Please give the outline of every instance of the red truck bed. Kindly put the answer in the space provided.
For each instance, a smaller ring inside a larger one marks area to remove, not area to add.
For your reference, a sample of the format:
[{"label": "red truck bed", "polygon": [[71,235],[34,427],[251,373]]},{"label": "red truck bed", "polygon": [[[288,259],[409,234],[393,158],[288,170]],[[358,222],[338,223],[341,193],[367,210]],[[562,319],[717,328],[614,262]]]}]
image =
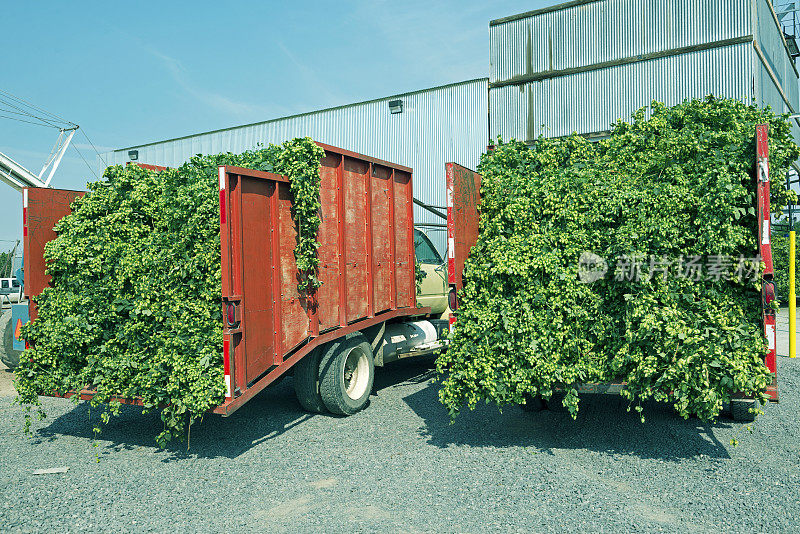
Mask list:
[{"label": "red truck bed", "polygon": [[[227,416],[232,413],[316,347],[347,334],[398,318],[427,314],[429,308],[417,308],[414,269],[412,169],[326,145],[319,144],[326,152],[321,161],[321,205],[322,223],[318,232],[321,286],[312,297],[298,293],[298,275],[294,254],[297,233],[292,219],[289,177],[230,166],[219,168],[223,327],[223,356],[227,392],[225,402],[213,411]],[[26,295],[33,298],[49,283],[42,255],[45,243],[56,237],[52,226],[70,211],[70,202],[83,192],[49,189],[26,189],[24,218]],[[86,400],[93,396],[92,390],[78,393]],[[126,403],[138,403],[137,399],[121,399]],[[157,171],[164,168],[140,165]]]},{"label": "red truck bed", "polygon": [[222,289],[225,323],[223,347],[228,391],[225,403],[216,409],[217,413],[228,414],[270,383],[315,347],[336,338],[397,317],[424,314],[427,309],[417,309],[414,270],[412,169],[325,145],[319,145],[326,150],[321,162],[321,188],[322,222],[318,235],[319,278],[322,285],[311,299],[299,293],[294,250],[297,234],[291,216],[291,196],[287,177],[232,167],[220,167]]}]

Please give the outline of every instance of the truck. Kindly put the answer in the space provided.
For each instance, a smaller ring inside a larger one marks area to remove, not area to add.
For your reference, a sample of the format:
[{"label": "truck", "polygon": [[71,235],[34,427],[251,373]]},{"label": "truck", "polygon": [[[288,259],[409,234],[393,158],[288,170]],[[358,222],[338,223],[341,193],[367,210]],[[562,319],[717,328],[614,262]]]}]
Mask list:
[{"label": "truck", "polygon": [[[318,234],[321,288],[310,298],[301,297],[296,290],[295,238],[287,176],[229,166],[219,168],[219,198],[222,284],[220,290],[223,326],[222,357],[226,397],[213,412],[227,417],[270,384],[292,372],[295,392],[300,405],[310,412],[350,415],[367,406],[376,368],[399,359],[433,354],[446,348],[445,334],[457,320],[465,263],[478,236],[481,174],[455,163],[446,163],[447,261],[443,261],[425,233],[414,226],[412,169],[320,143],[326,153],[321,162],[321,198],[323,221]],[[35,297],[49,284],[43,257],[44,244],[56,237],[52,226],[70,211],[70,202],[83,192],[36,188],[23,190],[24,262],[27,268],[24,303],[14,306],[17,325],[36,317]],[[766,124],[757,128],[757,178],[758,250],[765,264],[762,283],[762,323],[768,349],[764,361],[774,378],[766,393],[771,401],[778,402],[773,270],[770,241],[769,176]],[[730,411],[735,420],[751,420],[753,400],[740,396],[731,401]],[[578,392],[619,394],[625,383],[579,384]],[[523,408],[540,410],[548,405],[542,398],[529,398]],[[419,287],[415,284],[415,259],[425,275]],[[93,391],[85,390],[61,395],[92,399]],[[24,340],[14,337],[15,349],[25,349]],[[125,404],[141,404],[140,399],[116,399]],[[139,164],[156,172],[164,168]]]},{"label": "truck", "polygon": [[[318,231],[321,288],[309,296],[297,290],[297,270],[294,253],[297,235],[291,213],[290,178],[272,173],[229,166],[218,167],[221,288],[220,293],[223,327],[221,358],[226,393],[224,401],[212,411],[227,417],[268,386],[288,373],[293,373],[297,400],[308,411],[350,415],[366,407],[372,388],[375,369],[397,359],[434,354],[443,347],[442,334],[449,328],[445,263],[423,230],[414,226],[413,169],[320,143],[325,152],[320,165],[322,223]],[[42,188],[24,188],[23,193],[23,227],[25,278],[24,301],[14,307],[13,325],[15,350],[26,349],[17,327],[37,316],[35,299],[50,282],[43,255],[45,244],[56,237],[53,226],[69,212],[72,201],[84,192]],[[94,392],[87,389],[62,393],[42,392],[48,395],[92,399]],[[414,265],[418,262],[423,276],[418,293]],[[118,399],[125,404],[141,404],[141,399]],[[164,167],[137,164],[158,173]]]}]

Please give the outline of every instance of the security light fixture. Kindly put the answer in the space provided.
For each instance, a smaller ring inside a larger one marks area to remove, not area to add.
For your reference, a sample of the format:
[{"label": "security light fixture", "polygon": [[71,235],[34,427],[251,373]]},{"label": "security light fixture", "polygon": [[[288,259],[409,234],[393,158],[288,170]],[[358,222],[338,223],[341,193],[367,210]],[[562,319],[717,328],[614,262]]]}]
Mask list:
[{"label": "security light fixture", "polygon": [[391,114],[398,114],[403,112],[403,101],[399,99],[389,101],[389,109]]},{"label": "security light fixture", "polygon": [[138,154],[139,156],[138,150],[129,150],[128,153],[129,159],[132,161],[134,161],[138,160]]}]

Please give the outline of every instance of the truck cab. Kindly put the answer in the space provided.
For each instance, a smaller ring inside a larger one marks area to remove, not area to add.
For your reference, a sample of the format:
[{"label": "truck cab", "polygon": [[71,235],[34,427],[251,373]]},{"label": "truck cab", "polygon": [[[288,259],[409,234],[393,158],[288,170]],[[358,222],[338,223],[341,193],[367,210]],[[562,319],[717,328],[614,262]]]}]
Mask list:
[{"label": "truck cab", "polygon": [[417,302],[421,307],[431,307],[431,315],[446,318],[448,307],[447,297],[448,289],[446,274],[447,263],[441,257],[429,238],[422,230],[414,228],[414,242],[416,262],[424,274],[422,281],[417,290]]}]

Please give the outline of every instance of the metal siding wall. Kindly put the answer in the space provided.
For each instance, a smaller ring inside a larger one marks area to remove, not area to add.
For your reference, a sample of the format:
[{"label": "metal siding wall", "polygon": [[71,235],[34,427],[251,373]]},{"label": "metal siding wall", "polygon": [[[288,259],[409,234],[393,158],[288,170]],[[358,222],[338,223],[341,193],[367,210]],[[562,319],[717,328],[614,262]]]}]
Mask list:
[{"label": "metal siding wall", "polygon": [[[798,106],[797,81],[791,84],[789,89],[793,88],[795,90],[786,92],[793,104],[794,110],[791,109],[786,103],[766,68],[753,49],[754,62],[756,66],[755,71],[755,80],[757,92],[756,98],[758,103],[762,105],[768,105],[777,113],[794,113],[800,106]],[[796,142],[800,142],[800,129],[795,119],[789,122],[792,126],[792,133]]]},{"label": "metal siding wall", "polygon": [[752,97],[752,45],[746,43],[727,47],[701,51],[649,61],[543,80],[519,86],[508,86],[490,89],[491,137],[501,136],[505,139],[531,140],[541,134],[548,136],[563,136],[575,133],[584,134],[605,131],[618,119],[627,119],[634,112],[655,100],[670,105],[675,105],[687,98],[702,97],[711,94],[736,98],[744,100]]},{"label": "metal siding wall", "polygon": [[496,82],[527,74],[578,67],[640,55],[734,38],[752,34],[751,0],[605,0],[490,26],[490,82]]},{"label": "metal siding wall", "polygon": [[[757,8],[757,41],[769,64],[791,101],[796,102],[797,89],[797,77],[790,58],[787,53],[782,38],[782,30],[778,28],[769,5],[769,0],[756,0]],[[794,94],[794,98],[788,95],[790,90]]]},{"label": "metal siding wall", "polygon": [[[139,150],[138,162],[174,167],[186,162],[192,155],[226,152],[239,153],[262,144],[279,143],[295,137],[307,136],[324,143],[413,168],[414,172],[414,196],[426,203],[442,207],[446,205],[445,162],[452,161],[475,170],[488,141],[487,79],[481,79],[380,100],[292,117],[133,148]],[[441,219],[415,205],[415,222],[446,223]],[[109,165],[128,162],[128,148],[104,154]],[[427,232],[445,258],[446,234],[444,230]],[[403,113],[393,115],[389,112],[388,101],[396,98],[403,99]]]},{"label": "metal siding wall", "polygon": [[[759,104],[768,105],[778,113],[795,113],[800,112],[800,91],[797,74],[793,66],[793,61],[788,55],[781,36],[781,31],[776,24],[767,0],[755,0],[756,26],[756,40],[770,68],[778,79],[782,90],[791,105],[788,105],[764,63],[754,49],[752,53],[753,57],[756,97]],[[796,142],[800,142],[800,128],[795,120],[791,121],[793,134]]]}]

